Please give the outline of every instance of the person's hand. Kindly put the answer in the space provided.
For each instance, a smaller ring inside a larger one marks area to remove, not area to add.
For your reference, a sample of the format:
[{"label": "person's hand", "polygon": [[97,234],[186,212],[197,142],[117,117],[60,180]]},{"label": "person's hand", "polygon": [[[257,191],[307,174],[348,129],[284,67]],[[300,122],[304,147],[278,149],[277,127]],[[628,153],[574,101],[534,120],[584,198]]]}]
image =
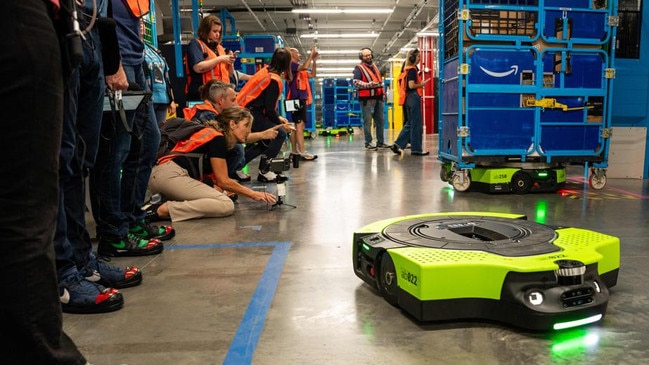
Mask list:
[{"label": "person's hand", "polygon": [[216,57],[217,63],[223,62],[231,64],[235,64],[234,63],[236,59],[236,56],[232,54],[228,54],[230,55],[224,55]]},{"label": "person's hand", "polygon": [[311,49],[309,50],[311,51],[310,54],[312,59],[315,60],[317,59],[319,55],[319,51],[316,45],[312,45]]},{"label": "person's hand", "polygon": [[176,103],[172,101],[169,105],[168,108],[168,113],[169,115],[173,115],[177,113],[176,112],[177,104]]},{"label": "person's hand", "polygon": [[270,140],[276,138],[278,134],[278,129],[284,126],[283,125],[282,123],[271,128],[264,130],[261,134],[263,138],[261,139],[266,140]]},{"label": "person's hand", "polygon": [[277,200],[277,199],[273,194],[265,192],[255,192],[254,196],[253,194],[253,199],[257,201],[263,201],[270,204],[274,204]]},{"label": "person's hand", "polygon": [[110,90],[114,91],[121,90],[127,90],[129,85],[125,72],[121,64],[120,63],[118,70],[115,74],[106,76],[105,79],[106,84]]}]

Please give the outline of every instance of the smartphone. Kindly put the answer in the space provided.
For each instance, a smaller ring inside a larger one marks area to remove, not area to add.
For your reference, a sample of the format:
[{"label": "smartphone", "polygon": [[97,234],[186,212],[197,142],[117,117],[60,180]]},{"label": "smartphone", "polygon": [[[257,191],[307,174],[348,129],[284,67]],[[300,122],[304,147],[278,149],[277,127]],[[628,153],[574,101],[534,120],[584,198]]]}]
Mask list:
[{"label": "smartphone", "polygon": [[240,51],[238,50],[236,52],[235,50],[233,54],[236,58],[240,53]]}]

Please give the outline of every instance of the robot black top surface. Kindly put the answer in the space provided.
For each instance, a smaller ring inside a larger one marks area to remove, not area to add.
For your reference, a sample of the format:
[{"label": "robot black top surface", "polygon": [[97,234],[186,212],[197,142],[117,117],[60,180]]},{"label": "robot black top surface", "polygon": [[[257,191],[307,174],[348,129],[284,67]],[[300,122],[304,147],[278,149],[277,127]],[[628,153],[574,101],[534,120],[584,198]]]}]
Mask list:
[{"label": "robot black top surface", "polygon": [[383,232],[384,237],[394,242],[407,246],[413,246],[454,250],[462,250],[483,251],[503,256],[519,257],[536,255],[559,251],[561,249],[553,244],[558,235],[555,230],[547,226],[521,219],[511,219],[490,217],[470,216],[452,217],[447,216],[443,217],[429,217],[408,219],[388,225]]}]

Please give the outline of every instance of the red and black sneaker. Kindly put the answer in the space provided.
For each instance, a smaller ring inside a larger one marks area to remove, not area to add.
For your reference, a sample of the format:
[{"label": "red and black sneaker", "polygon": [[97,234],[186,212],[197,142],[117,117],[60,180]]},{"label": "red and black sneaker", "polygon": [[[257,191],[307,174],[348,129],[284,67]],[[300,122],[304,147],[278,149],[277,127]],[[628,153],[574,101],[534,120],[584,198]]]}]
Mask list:
[{"label": "red and black sneaker", "polygon": [[142,273],[139,268],[133,266],[121,267],[116,266],[109,263],[110,259],[109,257],[97,257],[93,254],[91,254],[88,263],[85,268],[81,271],[86,280],[97,283],[106,287],[114,288],[118,289],[131,287],[139,285],[142,281]]},{"label": "red and black sneaker", "polygon": [[108,239],[101,236],[98,246],[98,254],[101,256],[141,256],[159,254],[164,250],[164,244],[158,239],[144,239],[134,234],[128,233],[125,237],[114,239]]},{"label": "red and black sneaker", "polygon": [[106,288],[100,285],[86,280],[76,269],[63,278],[59,284],[59,291],[62,311],[68,313],[76,313],[83,314],[111,312],[122,308],[124,303],[122,294],[116,289],[112,288]]},{"label": "red and black sneaker", "polygon": [[144,239],[157,239],[163,241],[171,239],[175,236],[175,230],[172,226],[168,225],[162,225],[158,226],[150,223],[145,220],[141,220],[135,227],[130,228],[129,233],[136,235]]}]

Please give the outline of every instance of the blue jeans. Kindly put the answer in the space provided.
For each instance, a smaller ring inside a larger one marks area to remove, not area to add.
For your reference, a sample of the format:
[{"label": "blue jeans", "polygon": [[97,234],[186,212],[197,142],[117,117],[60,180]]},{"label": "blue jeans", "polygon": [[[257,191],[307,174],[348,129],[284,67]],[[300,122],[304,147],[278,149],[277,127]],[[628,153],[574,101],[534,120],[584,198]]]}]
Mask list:
[{"label": "blue jeans", "polygon": [[245,150],[242,144],[237,143],[232,150],[229,150],[226,157],[226,161],[228,170],[228,175],[233,179],[236,175],[236,171],[241,170],[245,167],[246,163],[245,156]]},{"label": "blue jeans", "polygon": [[[104,114],[104,123],[102,127],[102,137],[96,167],[93,171],[91,179],[91,192],[93,203],[93,211],[97,225],[97,235],[108,240],[113,240],[125,237],[130,227],[132,227],[146,215],[141,209],[144,202],[147,186],[160,141],[160,133],[151,102],[140,104],[136,111],[130,111],[126,113],[127,125],[133,130],[132,134],[128,132],[118,115],[113,116],[110,112]],[[148,89],[141,65],[133,66],[123,65],[129,83],[135,83],[144,89]]]},{"label": "blue jeans", "polygon": [[377,145],[384,144],[384,103],[382,100],[370,99],[368,100],[360,100],[363,120],[363,128],[365,139],[365,144],[368,145],[372,143],[372,120],[374,120],[374,128],[377,141]]},{"label": "blue jeans", "polygon": [[416,153],[423,152],[422,142],[423,128],[421,109],[421,99],[417,92],[408,92],[403,108],[404,112],[404,126],[394,143],[403,149],[407,143],[411,143],[411,151]]},{"label": "blue jeans", "polygon": [[64,97],[63,128],[59,158],[59,207],[54,245],[56,255],[57,271],[61,273],[74,264],[80,269],[87,263],[92,246],[85,220],[86,200],[85,180],[89,171],[94,165],[98,149],[102,115],[105,82],[103,73],[101,57],[101,46],[97,29],[93,28],[86,36],[86,41],[83,42],[83,59],[79,68],[75,69],[66,82]]},{"label": "blue jeans", "polygon": [[[245,162],[246,164],[257,157],[263,154],[268,158],[275,158],[280,151],[287,136],[287,135],[283,128],[278,128],[278,134],[273,140],[263,140],[246,146],[245,151]],[[252,111],[254,119],[252,127],[252,132],[260,132],[275,126],[263,113],[256,110]],[[260,172],[265,173],[268,171],[266,166],[263,166],[264,160],[261,160],[259,167]]]},{"label": "blue jeans", "polygon": [[62,62],[58,39],[45,2],[36,0],[0,1],[0,56],[0,108],[2,112],[0,140],[3,150],[0,160],[3,176],[0,180],[0,286],[4,294],[0,306],[0,320],[3,336],[0,346],[3,364],[85,364],[85,360],[72,341],[63,331],[61,309],[56,277],[52,243],[57,217],[59,151],[63,113],[63,89]]}]

